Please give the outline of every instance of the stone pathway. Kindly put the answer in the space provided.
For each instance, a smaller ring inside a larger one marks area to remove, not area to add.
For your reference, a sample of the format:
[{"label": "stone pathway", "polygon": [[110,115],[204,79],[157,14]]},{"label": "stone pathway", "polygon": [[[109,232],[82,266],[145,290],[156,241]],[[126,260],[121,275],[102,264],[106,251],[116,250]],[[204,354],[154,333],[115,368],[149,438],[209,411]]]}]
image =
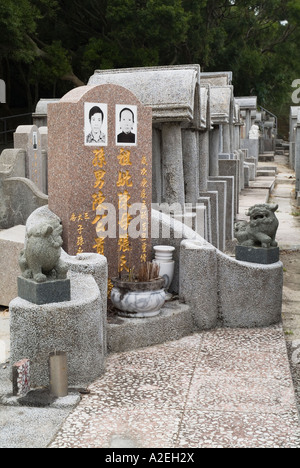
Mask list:
[{"label": "stone pathway", "polygon": [[287,252],[281,255],[284,266],[284,278],[283,301],[283,308],[282,312],[284,329],[287,341],[291,342],[300,340],[300,251],[296,252]]},{"label": "stone pathway", "polygon": [[159,346],[110,356],[104,377],[89,387],[90,394],[84,396],[81,402],[67,420],[50,447],[55,448],[110,448],[114,447],[159,448],[236,448],[240,447],[255,448],[291,448],[300,446],[300,431],[294,393],[283,332],[280,325],[261,330],[239,330],[221,329],[199,334]]}]

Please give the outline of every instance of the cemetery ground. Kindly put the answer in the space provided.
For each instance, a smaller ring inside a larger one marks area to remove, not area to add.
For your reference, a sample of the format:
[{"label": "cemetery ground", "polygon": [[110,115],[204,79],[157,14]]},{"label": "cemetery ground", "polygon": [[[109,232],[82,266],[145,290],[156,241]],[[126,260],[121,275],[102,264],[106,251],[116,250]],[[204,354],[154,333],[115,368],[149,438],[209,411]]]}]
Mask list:
[{"label": "cemetery ground", "polygon": [[[57,401],[45,407],[9,406],[4,396],[12,390],[8,372],[9,362],[0,365],[0,448],[108,447],[113,448],[155,447],[160,448],[231,447],[260,448],[300,448],[300,428],[297,410],[300,406],[300,209],[293,201],[294,172],[289,169],[287,156],[275,156],[275,163],[261,163],[260,169],[264,172],[264,166],[277,166],[276,184],[269,200],[279,204],[278,218],[280,223],[278,238],[284,270],[282,325],[255,330],[225,329],[200,333],[175,342],[135,351],[109,356],[106,374],[90,386],[87,394],[81,394],[79,405],[75,394],[63,401]],[[243,215],[244,208],[265,201],[272,176],[262,172],[255,182],[256,186],[244,191],[240,201],[240,214]],[[9,340],[9,313],[2,308],[0,312],[0,339]]]}]

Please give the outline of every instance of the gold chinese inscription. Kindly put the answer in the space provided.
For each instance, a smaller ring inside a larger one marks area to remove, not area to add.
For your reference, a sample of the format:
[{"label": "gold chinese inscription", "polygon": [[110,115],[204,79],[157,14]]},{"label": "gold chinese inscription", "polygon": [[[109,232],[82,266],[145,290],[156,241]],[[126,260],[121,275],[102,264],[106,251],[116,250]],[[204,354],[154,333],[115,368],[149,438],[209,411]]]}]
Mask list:
[{"label": "gold chinese inscription", "polygon": [[95,227],[96,232],[97,236],[94,240],[94,244],[93,247],[99,255],[104,255],[105,251],[105,242],[106,238],[105,234],[106,230],[106,222],[107,214],[100,215],[97,213],[101,212],[105,213],[107,208],[105,204],[106,198],[104,191],[106,171],[104,168],[107,166],[107,162],[105,153],[104,148],[99,149],[95,149],[93,152],[93,158],[92,163],[94,170],[94,189],[98,189],[92,195],[92,210],[96,213],[92,222]]},{"label": "gold chinese inscription", "polygon": [[94,150],[93,153],[94,154],[93,165],[94,167],[98,167],[103,168],[103,166],[106,166],[107,164],[105,156],[104,149],[102,148],[99,150]]},{"label": "gold chinese inscription", "polygon": [[118,269],[120,273],[125,270],[125,271],[129,272],[132,267],[128,262],[128,254],[130,259],[131,248],[131,243],[130,243],[128,230],[130,222],[132,219],[128,211],[131,205],[129,203],[131,196],[129,189],[133,187],[132,175],[129,168],[132,166],[131,156],[131,152],[121,147],[117,158],[119,162],[120,170],[118,171],[118,175],[116,183],[118,190],[119,230],[119,236],[118,245],[119,249],[118,258]]},{"label": "gold chinese inscription", "polygon": [[75,224],[77,224],[77,228],[76,231],[77,235],[76,244],[77,249],[76,254],[79,254],[84,252],[85,239],[84,233],[85,235],[85,231],[84,222],[89,220],[90,218],[88,213],[86,212],[77,214],[73,212],[70,217],[70,221]]},{"label": "gold chinese inscription", "polygon": [[131,166],[132,164],[131,160],[130,159],[131,155],[130,151],[126,150],[125,150],[122,148],[121,147],[120,153],[117,158],[118,158],[120,166]]},{"label": "gold chinese inscription", "polygon": [[147,198],[148,178],[147,180],[148,172],[147,168],[148,164],[147,158],[144,154],[141,159],[141,166],[142,164],[141,172],[142,180],[140,186],[141,190],[140,195],[142,201],[141,220],[141,234],[140,238],[141,246],[141,254],[140,259],[142,263],[147,262],[147,249],[148,227],[148,217],[147,202]]}]

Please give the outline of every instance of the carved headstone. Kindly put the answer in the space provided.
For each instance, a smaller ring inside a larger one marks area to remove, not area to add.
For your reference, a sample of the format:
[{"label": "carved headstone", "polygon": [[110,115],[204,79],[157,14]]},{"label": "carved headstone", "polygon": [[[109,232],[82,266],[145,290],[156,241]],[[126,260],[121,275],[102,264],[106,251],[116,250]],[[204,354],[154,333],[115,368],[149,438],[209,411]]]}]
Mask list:
[{"label": "carved headstone", "polygon": [[127,271],[134,266],[138,270],[140,263],[150,260],[151,248],[150,234],[151,230],[152,172],[152,113],[151,108],[143,106],[129,90],[116,85],[83,86],[70,92],[58,103],[48,105],[49,199],[49,208],[61,218],[63,226],[64,249],[70,256],[85,252],[95,252],[106,256],[108,260],[110,278],[117,276],[118,272]]},{"label": "carved headstone", "polygon": [[26,178],[30,179],[38,188],[41,192],[46,193],[47,191],[47,183],[46,179],[47,167],[46,169],[47,161],[42,152],[42,144],[41,135],[38,128],[35,125],[19,126],[14,134],[14,147],[26,150]]}]

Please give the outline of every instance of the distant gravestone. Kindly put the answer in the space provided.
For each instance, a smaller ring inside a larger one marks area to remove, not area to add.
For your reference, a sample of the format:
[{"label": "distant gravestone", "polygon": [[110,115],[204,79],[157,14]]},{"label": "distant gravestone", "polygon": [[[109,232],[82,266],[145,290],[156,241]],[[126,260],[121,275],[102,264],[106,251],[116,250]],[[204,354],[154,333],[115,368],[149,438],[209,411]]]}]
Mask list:
[{"label": "distant gravestone", "polygon": [[150,260],[151,245],[152,157],[152,108],[143,106],[133,94],[125,88],[115,85],[83,86],[73,90],[57,103],[48,106],[49,208],[62,219],[63,229],[64,249],[70,256],[86,252],[94,252],[107,256],[110,279],[121,273],[129,272],[134,266],[136,273],[141,263]]},{"label": "distant gravestone", "polygon": [[30,125],[26,126],[19,126],[14,134],[14,147],[26,150],[26,177],[32,181],[38,188],[38,189],[44,193],[47,191],[46,184],[46,161],[42,154],[42,148],[41,135],[38,128],[34,125]]}]

